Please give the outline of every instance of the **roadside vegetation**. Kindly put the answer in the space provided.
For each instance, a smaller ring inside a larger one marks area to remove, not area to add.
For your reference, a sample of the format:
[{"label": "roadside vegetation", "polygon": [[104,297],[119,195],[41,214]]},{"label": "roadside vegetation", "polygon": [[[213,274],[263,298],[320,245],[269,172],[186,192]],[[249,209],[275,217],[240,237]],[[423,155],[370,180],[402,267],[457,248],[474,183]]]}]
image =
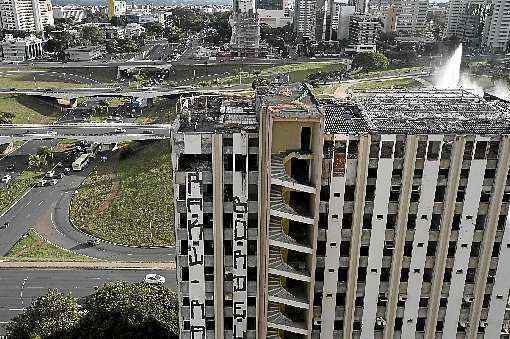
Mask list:
[{"label": "roadside vegetation", "polygon": [[48,242],[44,239],[34,230],[30,229],[11,249],[6,256],[2,258],[2,260],[13,261],[35,261],[39,262],[44,261],[49,261],[53,262],[58,261],[90,261],[91,259],[84,256],[78,255],[70,251],[58,247]]},{"label": "roadside vegetation", "polygon": [[0,95],[0,123],[9,124],[7,123],[20,124],[48,124],[54,122],[61,114],[60,110],[38,99],[22,95]]},{"label": "roadside vegetation", "polygon": [[40,173],[35,171],[25,170],[25,171],[5,185],[0,188],[0,213],[4,212],[20,197],[32,186],[36,183]]},{"label": "roadside vegetation", "polygon": [[198,83],[202,86],[229,85],[239,84],[240,79],[242,84],[250,84],[258,77],[263,78],[267,78],[273,75],[284,73],[289,74],[290,82],[296,82],[305,81],[312,74],[319,72],[330,72],[339,71],[345,68],[345,62],[341,61],[319,61],[313,62],[296,63],[271,67],[260,70],[256,70],[244,71],[240,69],[235,70],[235,74],[222,78],[205,80]]},{"label": "roadside vegetation", "polygon": [[150,144],[131,143],[122,146],[120,150],[104,163],[99,163],[86,180],[71,202],[70,217],[75,227],[100,238],[120,244],[142,246],[152,246],[173,245],[175,241],[173,230],[173,201],[171,151],[169,140]]},{"label": "roadside vegetation", "polygon": [[13,88],[22,89],[45,88],[62,88],[66,89],[80,87],[88,87],[89,85],[72,80],[67,81],[61,77],[46,73],[18,72],[4,72],[0,69],[0,88]]},{"label": "roadside vegetation", "polygon": [[136,283],[114,282],[105,284],[95,289],[92,294],[78,298],[69,293],[62,293],[57,290],[51,290],[46,294],[35,299],[32,304],[10,321],[7,325],[7,337],[12,338],[166,338],[178,338],[179,334],[177,297],[175,293],[163,285],[150,285],[142,282]]}]

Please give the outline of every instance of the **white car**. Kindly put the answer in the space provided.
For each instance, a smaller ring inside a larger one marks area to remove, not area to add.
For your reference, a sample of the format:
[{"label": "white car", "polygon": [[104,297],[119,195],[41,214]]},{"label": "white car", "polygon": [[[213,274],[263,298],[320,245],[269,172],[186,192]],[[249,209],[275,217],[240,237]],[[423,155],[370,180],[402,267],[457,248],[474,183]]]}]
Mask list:
[{"label": "white car", "polygon": [[114,133],[119,134],[126,133],[126,129],[118,128],[114,130]]},{"label": "white car", "polygon": [[144,282],[150,284],[164,284],[166,280],[163,276],[156,274],[147,274],[145,277]]},{"label": "white car", "polygon": [[7,183],[12,179],[11,175],[7,174],[3,176],[1,180],[1,182],[6,183]]}]

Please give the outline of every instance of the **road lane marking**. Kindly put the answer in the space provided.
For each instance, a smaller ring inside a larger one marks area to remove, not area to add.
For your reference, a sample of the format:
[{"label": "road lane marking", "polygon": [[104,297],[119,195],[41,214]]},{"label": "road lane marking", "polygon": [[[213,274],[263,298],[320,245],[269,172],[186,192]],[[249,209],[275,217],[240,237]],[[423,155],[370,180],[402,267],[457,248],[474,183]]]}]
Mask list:
[{"label": "road lane marking", "polygon": [[9,309],[9,311],[24,311],[27,309],[25,308],[13,308]]},{"label": "road lane marking", "polygon": [[33,200],[29,200],[27,204],[26,203],[25,208],[29,206],[32,201]]},{"label": "road lane marking", "polygon": [[39,206],[41,206],[44,202],[45,201],[40,201],[38,205]]}]

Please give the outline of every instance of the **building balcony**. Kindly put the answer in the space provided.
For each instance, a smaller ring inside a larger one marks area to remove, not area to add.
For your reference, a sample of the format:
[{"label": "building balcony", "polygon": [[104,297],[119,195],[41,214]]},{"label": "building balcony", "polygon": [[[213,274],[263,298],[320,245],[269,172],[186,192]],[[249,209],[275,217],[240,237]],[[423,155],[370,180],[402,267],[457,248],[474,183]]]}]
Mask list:
[{"label": "building balcony", "polygon": [[273,329],[285,331],[297,334],[306,335],[309,333],[306,327],[305,322],[297,321],[293,320],[290,316],[282,312],[281,308],[279,305],[272,303],[268,304],[267,322],[268,328]]},{"label": "building balcony", "polygon": [[280,153],[272,156],[271,161],[271,182],[276,185],[283,186],[294,190],[315,194],[317,189],[311,185],[308,178],[293,177],[286,172],[285,164],[293,158],[306,159],[313,159],[312,155],[303,155],[296,152],[290,153]]},{"label": "building balcony", "polygon": [[270,201],[270,214],[274,216],[295,221],[303,223],[312,225],[314,224],[314,220],[309,211],[308,207],[301,201],[296,201],[292,207],[284,201],[283,192],[282,187],[274,185],[271,186]]},{"label": "building balcony", "polygon": [[285,280],[285,278],[275,276],[271,275],[268,282],[268,300],[272,302],[283,304],[298,308],[305,309],[309,309],[309,303],[306,294],[306,286],[302,286],[301,288],[291,288],[287,286],[283,286],[282,284]]},{"label": "building balcony", "polygon": [[[269,226],[269,244],[271,245],[288,249],[303,253],[313,254],[313,249],[308,245],[306,241],[307,235],[307,230],[303,228],[308,226],[304,224],[301,231],[297,233],[296,226],[289,226],[287,231],[284,230],[283,222],[289,222],[288,220],[282,219],[271,215]],[[300,236],[296,236],[298,233]],[[298,239],[300,238],[306,238],[304,239]]]},{"label": "building balcony", "polygon": [[296,254],[292,260],[285,260],[280,249],[272,246],[270,246],[269,251],[269,273],[272,274],[306,282],[311,282],[311,278],[309,270],[307,266],[306,261],[302,256],[299,256],[299,253],[293,251],[289,251],[290,253],[287,257],[292,254]]}]

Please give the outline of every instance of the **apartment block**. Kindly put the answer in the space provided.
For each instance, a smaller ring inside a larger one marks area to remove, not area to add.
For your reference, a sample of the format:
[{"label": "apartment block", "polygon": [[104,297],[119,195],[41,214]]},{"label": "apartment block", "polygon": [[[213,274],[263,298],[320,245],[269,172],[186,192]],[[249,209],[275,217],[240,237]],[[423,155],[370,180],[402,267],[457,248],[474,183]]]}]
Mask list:
[{"label": "apartment block", "polygon": [[46,26],[53,26],[54,22],[52,5],[50,0],[0,0],[0,25],[2,29],[10,31],[19,31],[42,32]]},{"label": "apartment block", "polygon": [[234,0],[233,8],[234,9],[230,17],[230,25],[232,29],[232,33],[230,45],[233,52],[239,55],[257,55],[258,53],[260,41],[260,22],[258,14],[255,8],[255,0]]},{"label": "apartment block", "polygon": [[[317,19],[318,15],[317,6],[317,0],[295,0],[294,21],[294,28],[297,34],[300,39],[307,39],[311,41],[316,41]],[[322,27],[322,21],[318,24]]]},{"label": "apartment block", "polygon": [[349,48],[346,50],[353,50],[357,52],[370,51],[376,51],[376,45],[379,35],[383,28],[383,25],[380,19],[376,16],[355,14],[355,15],[350,16],[349,27]]},{"label": "apartment block", "polygon": [[421,34],[426,27],[427,15],[429,4],[428,0],[392,0],[389,6],[394,8],[396,17],[395,30],[400,33],[415,36]]},{"label": "apartment block", "polygon": [[485,35],[483,44],[487,50],[497,53],[508,52],[510,49],[510,0],[493,0],[489,20],[486,37]]},{"label": "apartment block", "polygon": [[510,103],[492,97],[482,98],[462,90],[437,90],[356,92],[346,99],[317,99],[306,84],[285,84],[258,88],[255,99],[211,95],[182,98],[179,103],[181,118],[173,139],[177,271],[182,338],[498,338],[510,334],[510,307],[508,303],[510,287],[510,220],[507,216],[510,198]]},{"label": "apartment block", "polygon": [[449,4],[448,10],[447,29],[446,37],[457,37],[467,47],[478,48],[482,45],[483,37],[487,35],[489,14],[491,10],[491,0],[452,0]]}]

